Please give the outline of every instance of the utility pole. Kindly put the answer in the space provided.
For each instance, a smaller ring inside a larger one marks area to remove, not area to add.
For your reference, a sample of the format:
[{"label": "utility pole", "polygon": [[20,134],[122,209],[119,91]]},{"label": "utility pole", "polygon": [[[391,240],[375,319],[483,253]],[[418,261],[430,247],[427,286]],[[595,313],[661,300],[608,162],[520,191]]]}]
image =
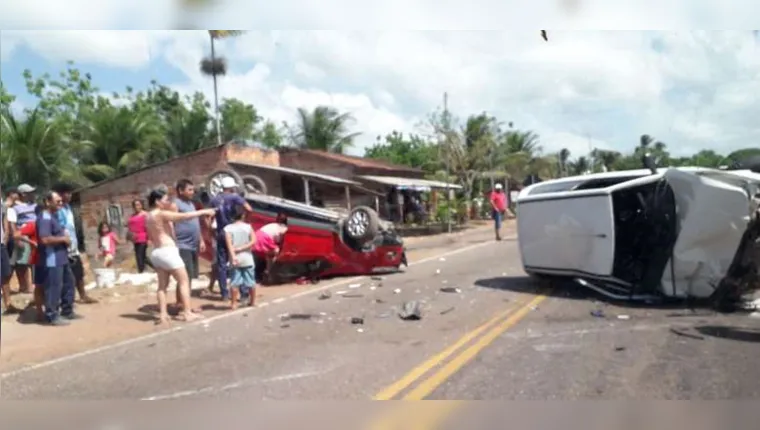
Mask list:
[{"label": "utility pole", "polygon": [[449,131],[450,123],[448,107],[448,95],[445,91],[443,96],[444,114],[444,139],[446,150],[444,153],[445,164],[446,184],[447,220],[447,231],[450,235],[452,231],[451,214],[451,202],[449,185],[450,177],[450,168],[449,151],[450,141]]}]

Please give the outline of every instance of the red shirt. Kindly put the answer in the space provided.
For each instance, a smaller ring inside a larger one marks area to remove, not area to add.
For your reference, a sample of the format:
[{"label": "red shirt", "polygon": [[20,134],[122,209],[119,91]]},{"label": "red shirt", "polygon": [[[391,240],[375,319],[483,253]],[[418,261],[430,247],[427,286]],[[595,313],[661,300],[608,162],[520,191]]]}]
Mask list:
[{"label": "red shirt", "polygon": [[35,243],[31,248],[29,263],[31,265],[36,265],[38,258],[38,247],[37,249],[38,240],[36,226],[36,221],[30,221],[25,224],[19,229],[19,233],[23,236],[25,236]]},{"label": "red shirt", "polygon": [[141,244],[147,243],[146,215],[143,211],[141,214],[136,214],[129,218],[128,223],[128,229],[132,236],[132,240],[134,243]]},{"label": "red shirt", "polygon": [[498,211],[505,211],[507,207],[507,198],[505,193],[503,192],[492,191],[490,195],[490,201],[493,205]]}]

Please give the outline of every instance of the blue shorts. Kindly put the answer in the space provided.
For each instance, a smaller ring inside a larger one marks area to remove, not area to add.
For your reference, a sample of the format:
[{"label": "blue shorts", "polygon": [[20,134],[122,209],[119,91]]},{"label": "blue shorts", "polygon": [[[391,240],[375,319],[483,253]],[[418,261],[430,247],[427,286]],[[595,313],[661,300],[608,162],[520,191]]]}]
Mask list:
[{"label": "blue shorts", "polygon": [[501,228],[502,222],[502,212],[494,210],[493,209],[492,214],[492,215],[494,222],[495,227],[497,230]]},{"label": "blue shorts", "polygon": [[250,288],[255,288],[255,266],[250,266],[248,267],[235,267],[231,268],[230,273],[230,279],[229,283],[232,288],[237,287],[246,290]]}]

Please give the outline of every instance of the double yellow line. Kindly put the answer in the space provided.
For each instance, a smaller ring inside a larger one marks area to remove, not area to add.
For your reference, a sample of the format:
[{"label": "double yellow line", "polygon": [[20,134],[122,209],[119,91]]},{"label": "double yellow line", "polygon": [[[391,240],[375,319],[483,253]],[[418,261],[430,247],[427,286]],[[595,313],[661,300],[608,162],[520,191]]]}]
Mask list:
[{"label": "double yellow line", "polygon": [[[535,307],[545,299],[546,295],[539,295],[528,302],[517,308],[510,308],[500,313],[484,324],[463,336],[458,341],[413,369],[407,374],[375,395],[374,400],[393,400],[436,367],[441,367],[402,396],[400,400],[423,400],[482,351],[502,334],[521,320]],[[460,353],[449,360],[456,352]]]}]

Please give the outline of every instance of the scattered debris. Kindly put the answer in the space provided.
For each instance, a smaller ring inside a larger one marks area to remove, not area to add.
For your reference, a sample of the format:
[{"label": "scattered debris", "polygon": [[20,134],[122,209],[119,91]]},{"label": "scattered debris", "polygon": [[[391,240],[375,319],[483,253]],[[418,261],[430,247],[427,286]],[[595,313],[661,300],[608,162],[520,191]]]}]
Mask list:
[{"label": "scattered debris", "polygon": [[440,312],[440,315],[445,315],[455,310],[455,307],[451,307],[449,308],[444,310]]},{"label": "scattered debris", "polygon": [[385,302],[385,301],[379,298],[374,299],[375,303],[380,304],[386,303]]},{"label": "scattered debris", "polygon": [[290,324],[284,324],[280,325],[280,328],[289,328],[290,326]]},{"label": "scattered debris", "polygon": [[365,296],[362,294],[346,294],[342,296],[345,298],[360,298]]},{"label": "scattered debris", "polygon": [[297,313],[295,314],[284,314],[280,315],[280,320],[282,321],[299,320],[310,320],[314,317],[313,316],[312,314]]},{"label": "scattered debris", "polygon": [[364,331],[364,329],[362,328],[358,328],[357,331],[359,333],[363,333]]},{"label": "scattered debris", "polygon": [[537,306],[532,306],[530,307],[531,311],[535,311],[539,309],[538,308]]},{"label": "scattered debris", "polygon": [[319,300],[326,300],[331,298],[332,296],[332,294],[328,291],[323,291],[319,296]]},{"label": "scattered debris", "polygon": [[626,347],[622,346],[616,346],[615,349],[615,351],[619,352],[621,351],[625,351],[626,349]]},{"label": "scattered debris", "polygon": [[420,320],[422,319],[422,314],[420,302],[414,301],[405,302],[398,316],[403,320],[409,321]]},{"label": "scattered debris", "polygon": [[356,289],[361,287],[363,285],[360,283],[355,283],[357,284],[352,284],[347,287],[350,289]]},{"label": "scattered debris", "polygon": [[630,316],[628,315],[618,315],[617,318],[621,320],[629,320],[630,318]]},{"label": "scattered debris", "polygon": [[439,289],[441,290],[439,291],[446,293],[461,293],[461,289],[454,287],[443,287]]},{"label": "scattered debris", "polygon": [[401,293],[401,289],[398,288],[393,291],[395,293],[393,294],[397,294]]},{"label": "scattered debris", "polygon": [[435,273],[436,273],[436,275],[440,274],[441,272],[440,268],[439,270],[438,268]]},{"label": "scattered debris", "polygon": [[343,295],[347,293],[347,291],[346,291],[340,290],[342,291],[338,291],[334,294],[339,295]]},{"label": "scattered debris", "polygon": [[443,262],[446,261],[446,258],[442,257],[438,259],[440,260],[439,261]]},{"label": "scattered debris", "polygon": [[606,316],[603,311],[604,310],[598,309],[590,312],[590,314],[592,317],[599,318],[605,318]]},{"label": "scattered debris", "polygon": [[371,286],[370,289],[372,291],[376,290],[377,287],[375,286]]},{"label": "scattered debris", "polygon": [[352,317],[350,321],[352,325],[363,325],[364,323],[364,319],[360,317]]},{"label": "scattered debris", "polygon": [[502,272],[501,276],[503,276],[503,277],[507,276],[507,273],[506,272]]},{"label": "scattered debris", "polygon": [[379,315],[378,314],[378,318],[383,319],[388,318],[392,315],[391,314],[390,312],[385,312],[387,313],[383,313]]},{"label": "scattered debris", "polygon": [[372,275],[371,280],[380,281],[384,280],[384,277],[382,276],[373,276]]},{"label": "scattered debris", "polygon": [[684,332],[675,328],[670,328],[670,332],[678,336],[683,337],[700,340],[704,340],[705,339],[703,336],[687,333]]}]

